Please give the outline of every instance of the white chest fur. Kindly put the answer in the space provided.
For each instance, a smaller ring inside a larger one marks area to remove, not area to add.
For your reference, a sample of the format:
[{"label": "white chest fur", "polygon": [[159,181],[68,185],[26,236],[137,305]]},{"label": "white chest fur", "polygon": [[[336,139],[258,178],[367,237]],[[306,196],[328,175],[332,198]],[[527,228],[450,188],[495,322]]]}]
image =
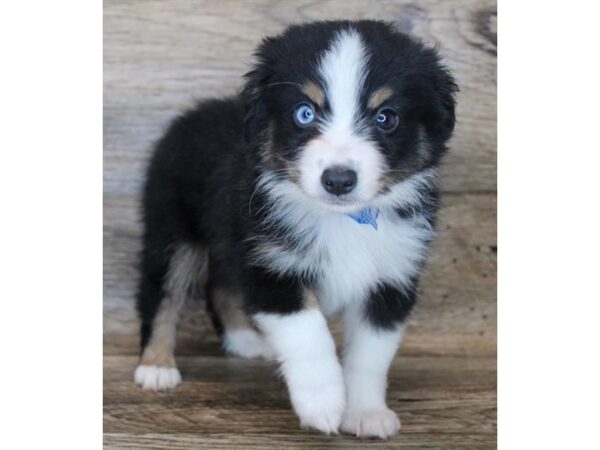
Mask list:
[{"label": "white chest fur", "polygon": [[386,212],[382,212],[378,218],[378,230],[367,224],[360,224],[344,214],[323,214],[317,217],[313,216],[308,225],[306,217],[302,226],[301,245],[294,249],[276,244],[263,244],[259,248],[255,258],[276,272],[292,274],[297,276],[306,275],[316,278],[315,293],[326,316],[337,312],[349,303],[364,300],[371,291],[381,284],[387,283],[397,286],[407,285],[425,257],[428,239],[432,237],[433,232],[425,221],[419,218],[403,219],[391,210]]},{"label": "white chest fur", "polygon": [[427,239],[431,237],[432,232],[423,221],[416,219],[403,219],[392,213],[379,216],[377,231],[369,225],[359,224],[347,216],[339,215],[328,217],[319,224],[318,234],[320,238],[318,244],[323,255],[320,259],[320,274],[316,288],[316,293],[325,315],[334,314],[349,303],[363,300],[380,284],[387,283],[397,286],[407,285],[425,256]]},{"label": "white chest fur", "polygon": [[350,303],[363,300],[379,285],[388,283],[398,287],[406,286],[418,270],[426,255],[427,243],[435,234],[424,217],[416,216],[408,219],[400,217],[394,210],[398,207],[409,208],[420,203],[423,199],[420,187],[435,183],[435,172],[431,169],[416,175],[394,186],[389,193],[379,198],[372,205],[380,210],[377,230],[367,224],[359,224],[345,214],[324,212],[321,208],[311,207],[306,198],[292,182],[272,183],[272,178],[264,176],[261,188],[267,191],[273,205],[270,218],[265,224],[269,227],[269,220],[284,226],[295,244],[291,246],[271,241],[268,237],[258,238],[253,257],[255,262],[269,268],[276,273],[307,277],[315,280],[315,292],[325,314],[331,315]]}]

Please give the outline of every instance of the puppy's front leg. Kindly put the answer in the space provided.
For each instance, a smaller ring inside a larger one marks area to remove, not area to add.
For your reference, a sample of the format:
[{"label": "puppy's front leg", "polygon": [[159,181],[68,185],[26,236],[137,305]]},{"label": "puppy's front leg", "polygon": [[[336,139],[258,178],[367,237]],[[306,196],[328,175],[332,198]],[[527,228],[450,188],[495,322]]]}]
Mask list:
[{"label": "puppy's front leg", "polygon": [[347,393],[347,408],[341,426],[342,431],[363,438],[375,437],[385,439],[397,433],[400,427],[400,422],[395,412],[389,409],[386,404],[387,372],[402,338],[403,328],[402,323],[394,322],[385,328],[371,320],[362,307],[357,306],[349,309],[344,313],[344,323],[345,345],[343,363],[343,367]]},{"label": "puppy's front leg", "polygon": [[[313,294],[299,286],[296,288],[297,306],[291,310],[276,312],[261,312],[254,315],[255,322],[266,337],[275,352],[288,387],[293,407],[299,417],[302,426],[314,428],[325,433],[337,433],[345,407],[345,391],[342,370],[336,354],[335,344],[324,317],[318,308]],[[282,290],[274,289],[269,293],[263,290],[262,295],[271,295]],[[272,299],[280,302],[285,299]],[[294,300],[287,298],[288,303]],[[288,284],[287,296],[290,291]]]}]

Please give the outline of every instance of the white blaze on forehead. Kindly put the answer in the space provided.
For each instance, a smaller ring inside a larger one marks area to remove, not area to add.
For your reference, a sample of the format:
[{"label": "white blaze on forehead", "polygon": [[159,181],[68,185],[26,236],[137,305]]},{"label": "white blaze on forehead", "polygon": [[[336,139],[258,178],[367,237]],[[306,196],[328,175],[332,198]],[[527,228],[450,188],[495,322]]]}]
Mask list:
[{"label": "white blaze on forehead", "polygon": [[348,29],[339,32],[333,41],[331,46],[321,59],[319,66],[319,72],[324,82],[326,94],[331,107],[331,114],[326,123],[326,131],[334,134],[347,133],[351,132],[353,124],[360,112],[360,95],[366,74],[366,69],[368,56],[359,34],[356,30]]},{"label": "white blaze on forehead", "polygon": [[354,211],[363,207],[377,195],[382,173],[385,168],[385,160],[376,143],[368,136],[363,135],[358,131],[361,112],[360,100],[367,72],[369,56],[360,35],[356,30],[350,28],[338,32],[319,62],[318,69],[323,85],[325,95],[329,103],[331,111],[323,117],[319,127],[320,134],[308,142],[302,150],[298,163],[300,171],[300,184],[304,192],[313,198],[319,199],[331,206],[331,195],[325,191],[321,179],[324,170],[337,166],[342,166],[355,171],[357,175],[357,183],[355,188],[345,196],[346,205],[335,210]]}]

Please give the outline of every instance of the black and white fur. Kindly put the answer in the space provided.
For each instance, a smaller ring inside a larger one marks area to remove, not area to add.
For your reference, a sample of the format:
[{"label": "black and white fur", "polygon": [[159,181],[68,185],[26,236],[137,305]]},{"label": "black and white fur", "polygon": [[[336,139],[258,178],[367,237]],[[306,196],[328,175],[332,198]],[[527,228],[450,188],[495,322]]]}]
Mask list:
[{"label": "black and white fur", "polygon": [[[145,228],[138,305],[141,321],[142,355],[134,380],[146,389],[174,388],[181,380],[174,358],[175,332],[181,306],[199,283],[205,285],[208,301],[219,322],[225,349],[238,356],[276,358],[289,389],[290,397],[301,424],[328,433],[342,431],[365,437],[389,437],[397,432],[401,423],[385,402],[387,372],[402,337],[405,321],[416,300],[416,287],[434,231],[438,201],[437,169],[453,130],[456,85],[435,52],[382,22],[368,21],[334,21],[293,26],[277,37],[264,39],[256,53],[257,60],[240,95],[226,99],[205,101],[176,120],[158,145],[148,171],[143,203]],[[355,183],[350,191],[332,193],[324,183],[327,168],[354,173]],[[344,326],[344,347],[340,363],[326,319],[340,315]],[[378,211],[377,229],[347,216],[368,207]],[[294,120],[300,105],[309,105],[314,121],[306,126]]]}]

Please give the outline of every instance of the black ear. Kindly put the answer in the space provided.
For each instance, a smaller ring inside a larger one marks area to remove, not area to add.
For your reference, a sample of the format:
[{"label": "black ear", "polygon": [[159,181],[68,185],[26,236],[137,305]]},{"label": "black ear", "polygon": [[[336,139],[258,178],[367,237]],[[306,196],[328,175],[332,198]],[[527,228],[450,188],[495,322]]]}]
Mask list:
[{"label": "black ear", "polygon": [[246,80],[246,84],[242,92],[242,99],[244,110],[244,134],[246,142],[250,143],[257,139],[260,135],[261,130],[265,129],[267,117],[267,109],[265,100],[263,97],[263,88],[266,83],[266,78],[260,70],[256,69],[249,72],[245,75]]},{"label": "black ear", "polygon": [[427,106],[422,118],[426,131],[432,136],[443,141],[449,139],[453,132],[455,124],[455,108],[456,104],[455,95],[458,90],[458,87],[448,69],[441,65],[437,64],[437,69],[431,78],[431,84],[428,90],[431,96],[425,103]]},{"label": "black ear", "polygon": [[455,124],[455,95],[458,91],[458,87],[448,69],[440,63],[436,49],[427,49],[422,56],[426,57],[418,65],[419,70],[410,74],[411,85],[415,87],[416,99],[418,106],[420,121],[431,138],[445,142],[452,134]]},{"label": "black ear", "polygon": [[265,38],[259,46],[255,54],[257,61],[253,69],[244,75],[246,83],[241,94],[244,110],[244,134],[247,142],[252,142],[261,136],[262,132],[267,128],[268,113],[265,95],[266,88],[273,74],[273,67],[270,55],[273,42],[272,38]]}]

